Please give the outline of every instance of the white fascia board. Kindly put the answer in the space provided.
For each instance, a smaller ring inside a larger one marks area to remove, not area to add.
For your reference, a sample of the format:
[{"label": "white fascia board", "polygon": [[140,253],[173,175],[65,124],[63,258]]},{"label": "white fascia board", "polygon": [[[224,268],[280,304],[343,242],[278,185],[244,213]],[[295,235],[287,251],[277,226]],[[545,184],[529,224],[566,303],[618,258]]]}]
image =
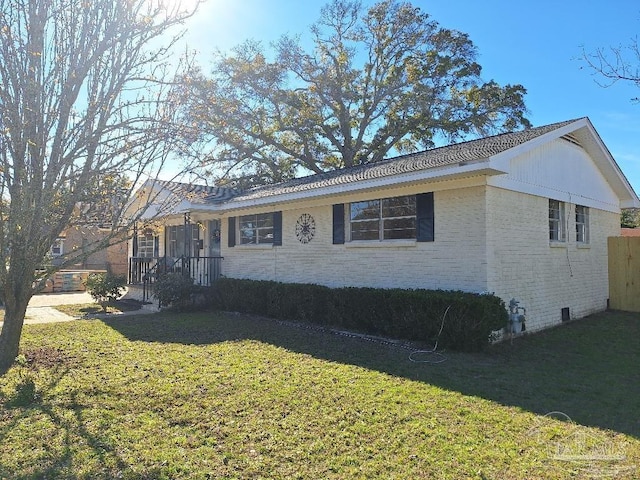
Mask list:
[{"label": "white fascia board", "polygon": [[[260,206],[273,205],[311,199],[321,197],[327,197],[397,186],[404,186],[419,183],[424,183],[483,175],[491,176],[507,173],[503,171],[487,168],[486,160],[450,165],[443,167],[380,178],[330,186],[298,192],[280,194],[267,197],[242,201],[231,200],[223,205],[216,206],[215,211],[220,213]],[[214,209],[206,209],[210,212]]]},{"label": "white fascia board", "polygon": [[628,200],[621,201],[620,205],[622,209],[631,208],[640,208],[640,200],[636,199]]},{"label": "white fascia board", "polygon": [[620,198],[620,208],[640,208],[640,200],[637,194],[615,160],[597,132],[591,123],[587,121],[587,127],[592,138],[599,148],[602,155],[607,161],[611,171],[604,171],[603,175],[607,178],[613,189],[620,195],[623,191],[629,198]]},{"label": "white fascia board", "polygon": [[608,203],[598,199],[570,193],[565,191],[558,190],[541,185],[536,185],[519,181],[515,179],[502,176],[498,176],[488,179],[489,186],[540,197],[556,199],[567,203],[576,204],[614,213],[620,213],[621,205]]},{"label": "white fascia board", "polygon": [[195,209],[192,203],[182,199],[179,203],[168,208],[166,202],[167,198],[161,199],[158,198],[159,201],[153,204],[151,203],[139,220],[150,220],[167,217],[175,215],[180,215],[184,213],[194,211]]}]

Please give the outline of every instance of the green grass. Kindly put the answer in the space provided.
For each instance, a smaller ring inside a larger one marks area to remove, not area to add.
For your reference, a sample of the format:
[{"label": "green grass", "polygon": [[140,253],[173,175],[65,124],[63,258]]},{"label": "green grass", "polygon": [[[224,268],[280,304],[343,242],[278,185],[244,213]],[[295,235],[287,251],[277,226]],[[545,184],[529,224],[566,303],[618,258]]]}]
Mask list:
[{"label": "green grass", "polygon": [[[85,304],[73,304],[52,306],[57,310],[73,317],[80,318],[95,314],[105,313],[100,305],[96,303],[89,303]],[[117,301],[108,304],[106,313],[119,313],[139,310],[141,307],[140,303]]]},{"label": "green grass", "polygon": [[[440,364],[411,363],[405,349],[239,315],[205,314],[170,314],[24,326],[22,363],[0,378],[0,478],[148,479],[289,478],[319,479],[384,478],[492,479],[634,477],[640,466],[640,320],[636,314],[607,313],[473,355],[444,352],[448,360]],[[551,411],[562,411],[574,422],[562,421]]]}]

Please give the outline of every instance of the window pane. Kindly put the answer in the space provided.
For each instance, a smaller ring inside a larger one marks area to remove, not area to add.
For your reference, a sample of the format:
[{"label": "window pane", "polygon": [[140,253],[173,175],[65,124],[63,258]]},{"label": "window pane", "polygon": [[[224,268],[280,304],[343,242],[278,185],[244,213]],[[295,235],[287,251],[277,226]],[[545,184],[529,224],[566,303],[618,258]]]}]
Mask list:
[{"label": "window pane", "polygon": [[255,228],[256,224],[256,215],[250,215],[246,216],[239,217],[239,219],[240,244],[251,244],[256,243],[256,232]]},{"label": "window pane", "polygon": [[386,219],[384,221],[384,239],[410,239],[416,237],[416,221],[415,217],[410,217],[406,218]]},{"label": "window pane", "polygon": [[549,239],[552,240],[558,240],[558,234],[557,223],[554,222],[550,220],[549,223]]},{"label": "window pane", "polygon": [[240,230],[240,243],[243,244],[251,244],[255,243],[256,239],[256,230],[248,228],[245,228]]},{"label": "window pane", "polygon": [[258,243],[260,244],[269,243],[273,243],[273,228],[265,228],[263,229],[258,229],[257,233],[258,235]]},{"label": "window pane", "polygon": [[379,218],[380,214],[380,200],[372,200],[374,201],[357,202],[351,204],[350,213],[352,221],[356,220],[375,219]]},{"label": "window pane", "polygon": [[549,217],[550,219],[559,220],[560,218],[560,208],[559,201],[551,200],[549,202]]},{"label": "window pane", "polygon": [[382,217],[391,217],[414,216],[416,215],[416,200],[415,196],[404,196],[402,197],[397,197],[385,199],[382,200]]},{"label": "window pane", "polygon": [[564,203],[557,200],[553,200],[549,199],[549,239],[552,241],[565,241],[565,231],[563,222],[564,210]]},{"label": "window pane", "polygon": [[256,244],[273,243],[273,213],[267,213],[265,214],[249,215],[240,217],[239,221],[240,239],[240,244]]},{"label": "window pane", "polygon": [[255,226],[255,216],[242,216],[244,217],[240,217],[239,224],[241,230],[244,229],[253,229]]},{"label": "window pane", "polygon": [[374,220],[372,221],[362,221],[356,222],[351,224],[351,240],[379,240],[379,220]]},{"label": "window pane", "polygon": [[269,213],[270,214],[263,214],[257,215],[257,225],[259,228],[272,227],[273,227],[273,214]]},{"label": "window pane", "polygon": [[582,243],[588,243],[589,239],[588,231],[588,207],[576,205],[576,241]]},{"label": "window pane", "polygon": [[153,257],[154,251],[154,238],[153,234],[147,234],[143,234],[138,237],[138,257]]}]

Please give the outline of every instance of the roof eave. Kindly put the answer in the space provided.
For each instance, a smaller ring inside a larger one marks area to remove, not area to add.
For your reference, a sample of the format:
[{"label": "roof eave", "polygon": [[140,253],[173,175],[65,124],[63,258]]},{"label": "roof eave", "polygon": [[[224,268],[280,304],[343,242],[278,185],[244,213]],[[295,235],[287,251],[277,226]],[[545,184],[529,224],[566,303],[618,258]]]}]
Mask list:
[{"label": "roof eave", "polygon": [[493,156],[489,160],[489,165],[493,168],[508,171],[510,160],[518,156],[528,152],[550,141],[585,128],[596,145],[597,152],[590,151],[591,157],[598,156],[605,160],[606,167],[604,169],[599,165],[600,170],[620,199],[620,208],[640,208],[640,200],[626,177],[602,140],[587,116],[564,126],[553,130]]},{"label": "roof eave", "polygon": [[507,171],[509,170],[509,161],[514,158],[530,151],[554,139],[559,138],[583,127],[590,125],[588,118],[584,117],[573,122],[545,133],[501,152],[489,158],[489,164],[494,168]]},{"label": "roof eave", "polygon": [[587,119],[587,128],[593,139],[598,146],[599,150],[611,167],[609,172],[603,172],[603,173],[620,199],[620,208],[640,208],[640,199],[623,172],[596,130],[590,121]]},{"label": "roof eave", "polygon": [[460,179],[485,175],[487,176],[504,174],[504,171],[488,167],[486,161],[476,161],[467,163],[463,163],[437,168],[373,179],[364,180],[347,184],[332,185],[325,187],[298,192],[284,193],[261,198],[244,200],[231,200],[219,208],[207,210],[222,213],[254,207],[274,205],[318,198],[358,193],[392,187],[402,187],[422,183],[429,183],[439,181]]}]

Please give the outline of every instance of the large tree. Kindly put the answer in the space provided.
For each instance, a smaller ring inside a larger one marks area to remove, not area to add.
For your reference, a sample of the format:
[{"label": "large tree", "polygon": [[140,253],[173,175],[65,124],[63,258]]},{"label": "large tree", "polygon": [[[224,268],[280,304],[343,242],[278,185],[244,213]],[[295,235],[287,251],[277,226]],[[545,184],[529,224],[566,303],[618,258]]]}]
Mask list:
[{"label": "large tree", "polygon": [[631,208],[627,209],[623,209],[621,213],[621,227],[626,228],[640,228],[640,209],[636,208]]},{"label": "large tree", "polygon": [[[483,81],[475,47],[467,34],[444,28],[419,9],[408,3],[384,0],[365,10],[359,1],[334,0],[322,8],[320,18],[311,28],[312,49],[306,51],[299,39],[284,35],[268,53],[259,42],[247,41],[228,53],[215,53],[212,73],[208,76],[198,69],[192,71],[179,92],[183,101],[185,123],[189,128],[188,146],[222,179],[233,177],[256,182],[279,181],[300,172],[299,166],[314,173],[376,161],[386,157],[392,151],[404,153],[432,147],[437,140],[453,141],[473,135],[507,131],[529,126],[523,98],[527,90],[521,85],[501,86],[494,81]],[[202,152],[204,147],[212,147],[206,156]]]},{"label": "large tree", "polygon": [[[0,333],[0,372],[6,370],[16,357],[27,305],[43,276],[38,270],[53,243],[63,230],[76,222],[86,221],[96,209],[107,210],[111,220],[119,217],[125,199],[143,176],[154,176],[162,166],[172,145],[168,142],[174,106],[168,99],[171,76],[170,50],[181,34],[175,28],[193,13],[182,8],[179,3],[159,0],[0,0],[0,287],[5,306],[4,324]],[[104,186],[125,176],[126,182],[117,181],[118,198],[104,203]],[[111,222],[114,237],[128,225]]]}]

